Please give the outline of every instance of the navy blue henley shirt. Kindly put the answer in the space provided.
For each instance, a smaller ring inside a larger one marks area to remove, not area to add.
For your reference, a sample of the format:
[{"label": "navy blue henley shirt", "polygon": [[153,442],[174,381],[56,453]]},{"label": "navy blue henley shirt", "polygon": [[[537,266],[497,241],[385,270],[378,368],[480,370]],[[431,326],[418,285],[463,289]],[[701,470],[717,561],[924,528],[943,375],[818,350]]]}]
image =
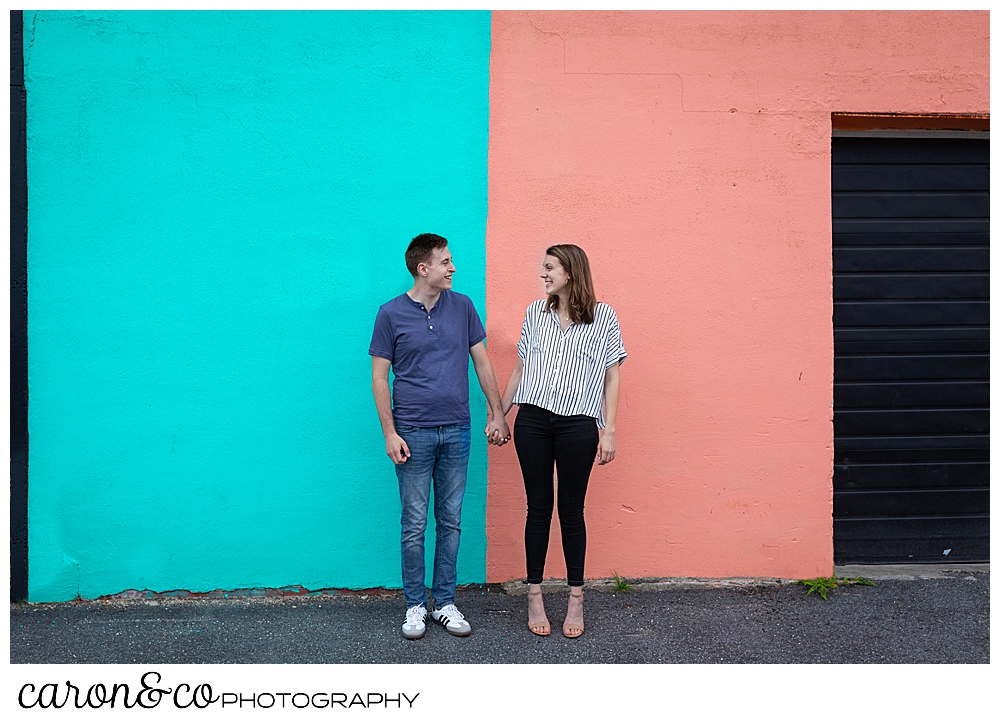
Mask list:
[{"label": "navy blue henley shirt", "polygon": [[396,423],[424,427],[470,423],[468,368],[470,348],[485,339],[485,330],[471,299],[463,294],[447,290],[442,292],[436,304],[430,311],[404,293],[381,306],[377,314],[369,354],[387,359],[391,362],[395,377],[392,390],[393,412]]}]

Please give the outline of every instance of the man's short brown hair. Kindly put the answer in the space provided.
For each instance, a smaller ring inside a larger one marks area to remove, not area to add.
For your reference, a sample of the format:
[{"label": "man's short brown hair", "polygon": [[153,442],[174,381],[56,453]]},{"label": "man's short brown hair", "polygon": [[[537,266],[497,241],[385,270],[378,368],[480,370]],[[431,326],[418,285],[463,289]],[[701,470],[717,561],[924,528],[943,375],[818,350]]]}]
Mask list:
[{"label": "man's short brown hair", "polygon": [[405,254],[405,260],[407,268],[413,277],[418,276],[417,266],[421,263],[426,263],[430,260],[433,249],[445,248],[449,242],[444,237],[434,234],[428,233],[423,233],[413,238],[408,247]]}]

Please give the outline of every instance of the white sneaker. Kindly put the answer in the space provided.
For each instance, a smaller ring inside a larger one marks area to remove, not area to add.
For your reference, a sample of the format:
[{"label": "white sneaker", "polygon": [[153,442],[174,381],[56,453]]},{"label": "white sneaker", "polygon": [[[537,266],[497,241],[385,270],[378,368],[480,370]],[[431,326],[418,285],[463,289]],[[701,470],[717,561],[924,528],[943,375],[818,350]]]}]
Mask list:
[{"label": "white sneaker", "polygon": [[454,604],[449,604],[440,609],[435,609],[431,613],[432,620],[444,626],[447,631],[453,635],[458,636],[468,636],[472,631],[471,626]]},{"label": "white sneaker", "polygon": [[424,605],[420,604],[407,609],[406,614],[406,618],[402,626],[402,633],[405,638],[410,639],[418,639],[423,637],[426,631],[425,622],[427,611]]}]

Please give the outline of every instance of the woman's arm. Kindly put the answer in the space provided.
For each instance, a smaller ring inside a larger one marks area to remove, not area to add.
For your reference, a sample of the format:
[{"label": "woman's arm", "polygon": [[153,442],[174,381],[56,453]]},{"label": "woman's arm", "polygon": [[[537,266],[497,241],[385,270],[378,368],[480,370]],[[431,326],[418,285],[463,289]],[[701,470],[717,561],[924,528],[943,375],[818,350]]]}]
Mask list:
[{"label": "woman's arm", "polygon": [[490,417],[485,432],[489,443],[500,445],[504,444],[510,437],[509,430],[501,408],[500,395],[494,369],[482,341],[470,348],[470,354],[473,360],[476,373],[481,386],[490,408]]},{"label": "woman's arm", "polygon": [[501,403],[503,414],[506,415],[512,407],[512,401],[519,387],[523,372],[523,362],[519,356],[506,386],[502,396]]},{"label": "woman's arm", "polygon": [[604,384],[605,427],[599,442],[597,459],[600,466],[613,461],[616,453],[615,436],[617,415],[620,392],[620,379],[619,364],[617,363],[606,369]]}]

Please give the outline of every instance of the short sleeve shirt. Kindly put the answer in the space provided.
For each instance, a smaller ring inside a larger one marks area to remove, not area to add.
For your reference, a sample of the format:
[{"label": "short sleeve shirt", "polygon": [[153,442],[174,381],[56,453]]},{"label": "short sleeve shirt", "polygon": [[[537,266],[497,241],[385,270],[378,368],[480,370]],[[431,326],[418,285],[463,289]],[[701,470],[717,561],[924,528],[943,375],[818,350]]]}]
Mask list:
[{"label": "short sleeve shirt", "polygon": [[523,364],[522,378],[513,400],[513,404],[532,404],[560,415],[585,415],[596,418],[598,426],[603,429],[605,422],[603,406],[605,370],[615,364],[620,364],[628,357],[623,345],[616,312],[607,304],[597,302],[593,324],[572,324],[563,333],[555,310],[545,311],[545,299],[533,302],[527,309],[517,350]]},{"label": "short sleeve shirt", "polygon": [[442,292],[436,304],[430,311],[404,293],[381,306],[376,317],[369,354],[390,360],[394,376],[392,388],[393,412],[396,423],[424,427],[470,423],[468,369],[470,349],[486,338],[485,330],[471,299],[463,294],[447,290]]}]

